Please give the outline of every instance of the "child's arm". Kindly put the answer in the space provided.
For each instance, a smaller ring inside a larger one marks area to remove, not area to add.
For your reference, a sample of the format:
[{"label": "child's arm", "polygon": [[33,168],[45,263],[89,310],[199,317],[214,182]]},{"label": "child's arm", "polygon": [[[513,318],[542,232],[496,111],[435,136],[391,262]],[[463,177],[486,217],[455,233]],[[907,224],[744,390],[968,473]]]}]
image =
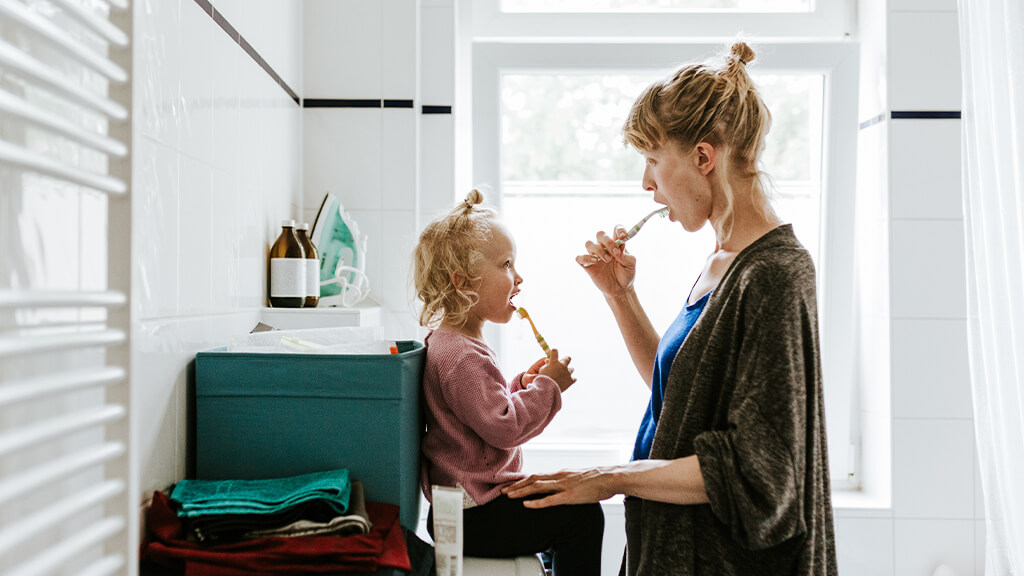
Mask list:
[{"label": "child's arm", "polygon": [[558,384],[549,377],[537,375],[528,388],[511,393],[498,366],[485,357],[468,356],[461,359],[441,379],[441,386],[444,399],[455,416],[490,445],[500,449],[511,449],[540,434],[561,407],[561,394]]}]

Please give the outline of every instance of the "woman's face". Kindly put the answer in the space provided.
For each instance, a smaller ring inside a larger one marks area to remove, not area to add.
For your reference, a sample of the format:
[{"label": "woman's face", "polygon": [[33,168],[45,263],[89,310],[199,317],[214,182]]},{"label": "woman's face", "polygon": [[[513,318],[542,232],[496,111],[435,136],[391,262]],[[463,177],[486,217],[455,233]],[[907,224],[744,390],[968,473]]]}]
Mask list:
[{"label": "woman's face", "polygon": [[654,201],[670,208],[669,218],[680,223],[688,231],[693,232],[701,229],[711,217],[713,201],[712,190],[708,176],[710,169],[707,164],[707,156],[703,154],[695,147],[686,151],[676,142],[670,141],[656,150],[643,153],[646,164],[642,182],[644,189],[652,192]]}]

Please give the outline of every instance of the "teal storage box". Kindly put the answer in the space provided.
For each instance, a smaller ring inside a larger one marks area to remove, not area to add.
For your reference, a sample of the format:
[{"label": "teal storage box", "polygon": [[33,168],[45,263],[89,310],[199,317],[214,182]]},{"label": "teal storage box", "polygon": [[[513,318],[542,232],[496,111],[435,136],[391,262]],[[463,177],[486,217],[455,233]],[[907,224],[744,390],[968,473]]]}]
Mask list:
[{"label": "teal storage box", "polygon": [[419,484],[420,440],[423,428],[419,402],[421,380],[426,349],[417,341],[400,341],[398,355],[343,355],[228,352],[225,347],[196,354],[195,397],[196,401],[195,474],[198,479],[258,479],[282,477],[338,468],[349,468],[351,479],[363,481],[366,500],[395,504],[401,506],[401,524],[415,531],[419,514]]}]

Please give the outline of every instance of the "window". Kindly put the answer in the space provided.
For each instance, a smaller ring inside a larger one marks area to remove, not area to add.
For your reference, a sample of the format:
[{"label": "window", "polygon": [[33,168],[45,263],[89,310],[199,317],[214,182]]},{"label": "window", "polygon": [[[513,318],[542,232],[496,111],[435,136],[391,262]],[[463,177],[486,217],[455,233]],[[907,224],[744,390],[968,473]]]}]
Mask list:
[{"label": "window", "polygon": [[[579,382],[567,395],[563,410],[542,435],[527,445],[527,467],[533,468],[537,454],[558,453],[560,458],[538,469],[608,464],[627,460],[649,393],[634,368],[605,302],[573,260],[598,229],[609,230],[616,224],[628,226],[656,207],[640,184],[642,157],[622,143],[620,128],[632,101],[651,80],[663,77],[679,64],[719,54],[727,42],[568,40],[476,40],[472,52],[472,182],[492,185],[500,209],[517,239],[519,269],[525,280],[518,303],[527,309],[550,344],[572,356]],[[852,226],[856,127],[856,45],[843,42],[774,42],[751,40],[759,56],[751,70],[774,116],[764,164],[776,187],[774,205],[784,220],[790,222],[817,262],[819,277],[819,301],[833,485],[842,487],[850,474],[850,401],[853,396],[853,313]],[[710,226],[693,235],[668,222],[654,220],[630,244],[639,261],[636,289],[657,330],[663,331],[678,312],[714,241]],[[488,334],[508,374],[524,369],[541,353],[526,322],[514,321]],[[664,253],[664,246],[679,247],[672,255]]]}]

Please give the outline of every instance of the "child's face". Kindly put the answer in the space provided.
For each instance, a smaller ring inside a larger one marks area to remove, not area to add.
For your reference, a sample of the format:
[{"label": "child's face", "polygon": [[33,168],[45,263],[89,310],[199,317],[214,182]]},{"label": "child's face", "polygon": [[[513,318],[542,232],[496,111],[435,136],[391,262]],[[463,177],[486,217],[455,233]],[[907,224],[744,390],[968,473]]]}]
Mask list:
[{"label": "child's face", "polygon": [[508,323],[517,308],[510,300],[519,292],[518,286],[523,280],[515,270],[515,243],[506,229],[501,224],[494,224],[492,228],[492,238],[480,248],[484,258],[476,263],[474,272],[479,278],[477,289],[479,300],[470,311],[470,321],[482,325],[483,321],[489,321],[497,323]]}]

